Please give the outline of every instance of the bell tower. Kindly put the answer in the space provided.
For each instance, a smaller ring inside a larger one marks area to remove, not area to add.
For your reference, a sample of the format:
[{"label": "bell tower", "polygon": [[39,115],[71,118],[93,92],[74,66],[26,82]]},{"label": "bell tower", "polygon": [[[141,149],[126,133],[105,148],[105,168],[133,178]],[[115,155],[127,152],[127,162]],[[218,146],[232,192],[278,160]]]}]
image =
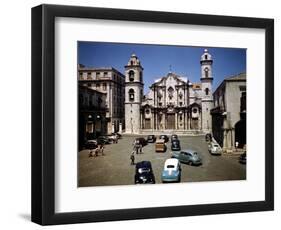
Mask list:
[{"label": "bell tower", "polygon": [[212,67],[213,61],[211,56],[207,49],[205,49],[203,54],[202,54],[200,63],[201,65],[201,82],[202,88],[201,86],[202,94],[202,103],[201,101],[202,109],[202,130],[205,132],[211,132],[212,130],[212,119],[210,111],[213,107],[212,82],[213,84]]},{"label": "bell tower", "polygon": [[141,65],[140,61],[136,55],[132,54],[125,68],[125,132],[133,134],[139,134],[141,127],[141,104],[143,96],[143,69]]}]

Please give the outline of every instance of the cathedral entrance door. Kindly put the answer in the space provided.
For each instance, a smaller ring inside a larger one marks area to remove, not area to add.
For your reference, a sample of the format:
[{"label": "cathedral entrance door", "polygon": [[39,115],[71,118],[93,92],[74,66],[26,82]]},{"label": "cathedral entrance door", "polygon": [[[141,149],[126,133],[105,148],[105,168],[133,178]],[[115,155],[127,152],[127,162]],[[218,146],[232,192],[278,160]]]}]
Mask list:
[{"label": "cathedral entrance door", "polygon": [[166,129],[175,129],[175,114],[167,114],[167,124]]},{"label": "cathedral entrance door", "polygon": [[197,118],[192,118],[191,121],[191,129],[193,129],[198,130],[199,128],[199,123]]},{"label": "cathedral entrance door", "polygon": [[144,122],[144,129],[151,129],[151,120],[149,119],[145,119]]}]

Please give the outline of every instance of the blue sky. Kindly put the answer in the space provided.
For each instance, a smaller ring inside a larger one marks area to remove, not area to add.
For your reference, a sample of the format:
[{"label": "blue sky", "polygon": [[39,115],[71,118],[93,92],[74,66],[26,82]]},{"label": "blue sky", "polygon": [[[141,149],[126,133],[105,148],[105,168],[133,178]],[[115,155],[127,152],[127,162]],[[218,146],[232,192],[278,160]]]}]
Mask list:
[{"label": "blue sky", "polygon": [[171,67],[172,72],[188,78],[191,82],[200,82],[201,73],[200,64],[200,58],[206,48],[213,57],[213,76],[214,80],[213,85],[213,92],[217,87],[225,78],[242,72],[246,72],[246,49],[232,48],[192,47],[184,46],[153,45],[139,44],[108,43],[100,42],[88,42],[78,41],[78,63],[90,67],[113,67],[122,73],[124,73],[124,67],[127,63],[132,53],[136,54],[140,60],[141,64],[144,69],[143,75],[144,79],[144,90],[146,94],[149,86],[158,78],[167,75]]}]

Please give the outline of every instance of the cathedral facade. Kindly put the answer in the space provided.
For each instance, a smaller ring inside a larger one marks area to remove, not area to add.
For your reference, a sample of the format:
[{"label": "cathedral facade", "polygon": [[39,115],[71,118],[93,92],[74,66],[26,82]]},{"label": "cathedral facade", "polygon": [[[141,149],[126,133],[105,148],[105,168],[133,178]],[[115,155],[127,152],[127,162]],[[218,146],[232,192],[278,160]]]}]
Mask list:
[{"label": "cathedral facade", "polygon": [[143,89],[144,85],[143,78],[143,68],[138,57],[134,54],[130,57],[129,61],[125,67],[125,133],[134,134],[144,133],[146,131],[150,132],[165,131],[170,130],[174,132],[200,131],[205,132],[211,132],[212,128],[212,118],[210,112],[213,107],[212,84],[213,80],[212,73],[212,67],[213,61],[211,56],[206,48],[200,59],[201,73],[200,83],[192,83],[186,78],[171,72],[157,80],[149,87],[149,92],[144,96]]}]

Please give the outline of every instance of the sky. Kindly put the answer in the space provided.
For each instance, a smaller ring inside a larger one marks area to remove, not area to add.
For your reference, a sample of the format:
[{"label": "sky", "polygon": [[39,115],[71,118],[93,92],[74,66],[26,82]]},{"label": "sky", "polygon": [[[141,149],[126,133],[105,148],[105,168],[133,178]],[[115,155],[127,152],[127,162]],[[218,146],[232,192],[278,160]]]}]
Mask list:
[{"label": "sky", "polygon": [[195,47],[183,46],[159,45],[135,44],[96,42],[90,42],[78,41],[78,63],[86,66],[87,67],[112,67],[124,74],[124,67],[128,62],[132,53],[136,54],[140,61],[143,68],[144,91],[145,95],[148,91],[149,87],[155,80],[167,75],[170,71],[181,76],[186,77],[193,83],[200,82],[201,73],[200,60],[201,56],[206,48],[207,48],[213,59],[213,66],[212,70],[214,79],[213,84],[213,91],[217,88],[222,81],[226,78],[246,71],[246,49],[234,48]]}]

